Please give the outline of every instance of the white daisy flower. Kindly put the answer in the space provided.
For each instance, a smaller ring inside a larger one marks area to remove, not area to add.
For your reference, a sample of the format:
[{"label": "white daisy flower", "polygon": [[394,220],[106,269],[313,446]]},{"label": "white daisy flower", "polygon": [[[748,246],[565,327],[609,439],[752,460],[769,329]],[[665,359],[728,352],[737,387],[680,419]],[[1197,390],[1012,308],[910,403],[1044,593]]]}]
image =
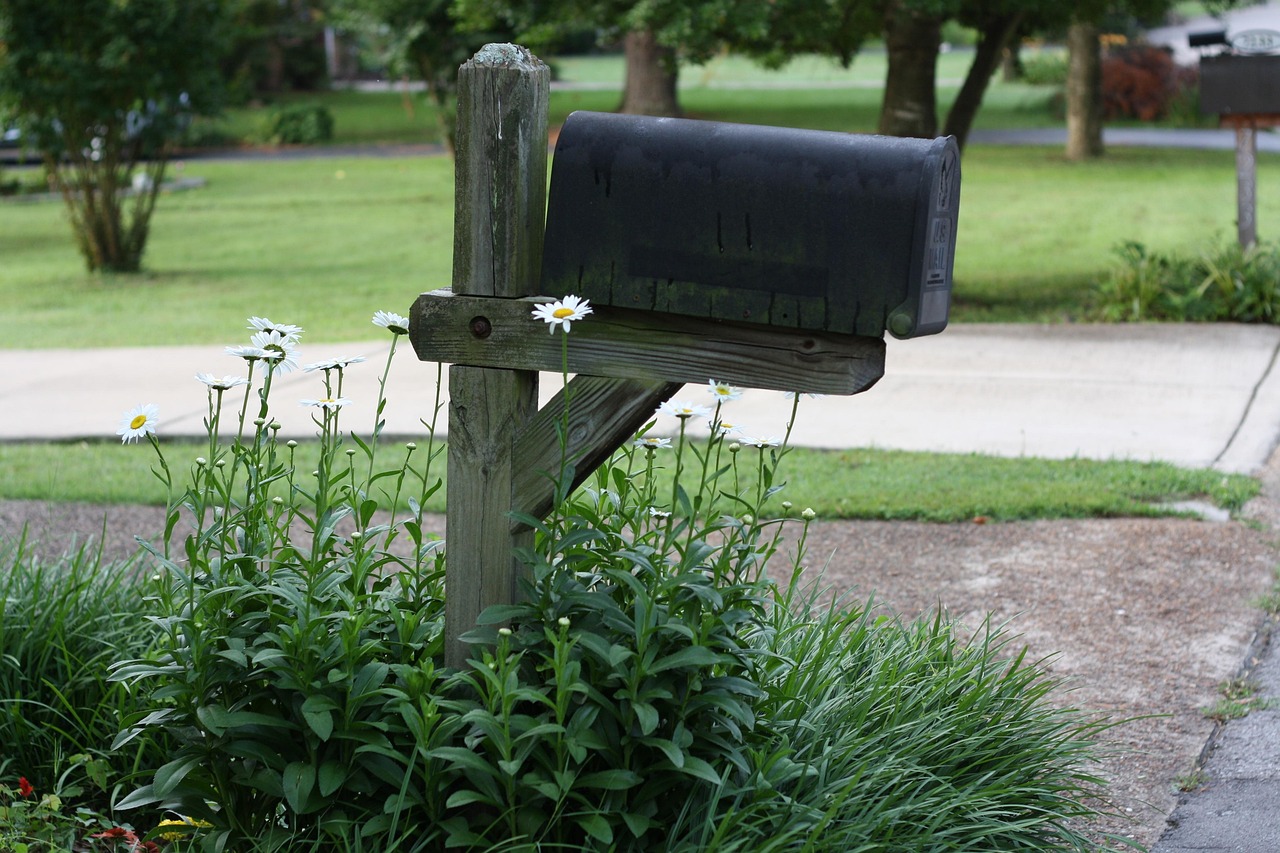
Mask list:
[{"label": "white daisy flower", "polygon": [[230,355],[244,359],[249,362],[265,359],[270,357],[269,353],[264,349],[260,347],[247,345],[238,345],[225,347],[225,352]]},{"label": "white daisy flower", "polygon": [[197,380],[214,390],[225,391],[243,385],[247,385],[249,380],[247,378],[231,375],[227,375],[219,379],[211,374],[207,373],[198,373],[194,375]]},{"label": "white daisy flower", "polygon": [[275,330],[268,332],[259,332],[252,337],[251,341],[252,345],[265,351],[265,358],[272,361],[272,371],[278,374],[289,372],[298,368],[296,340],[287,336],[280,332]]},{"label": "white daisy flower", "polygon": [[409,319],[401,315],[391,312],[380,310],[373,315],[372,322],[374,325],[385,328],[394,335],[407,335],[409,330]]},{"label": "white daisy flower", "polygon": [[781,443],[779,439],[773,436],[759,438],[743,438],[741,444],[762,449],[768,447],[779,447]]},{"label": "white daisy flower", "polygon": [[350,365],[364,362],[367,359],[363,356],[353,356],[345,358],[335,358],[309,364],[303,367],[303,372],[313,372],[319,370],[344,369]]},{"label": "white daisy flower", "polygon": [[709,381],[709,391],[718,402],[727,402],[739,399],[742,396],[743,390],[727,383],[717,381],[713,379]]},{"label": "white daisy flower", "polygon": [[664,449],[669,449],[672,447],[670,438],[647,437],[637,438],[634,443],[635,447],[651,450]]},{"label": "white daisy flower", "polygon": [[817,393],[788,391],[783,393],[786,399],[793,400],[799,396],[808,397],[806,398],[816,399],[824,397],[825,395]]},{"label": "white daisy flower", "polygon": [[128,443],[136,440],[146,435],[155,433],[158,416],[158,409],[153,403],[136,406],[125,414],[121,420],[116,434],[122,436],[122,443]]},{"label": "white daisy flower", "polygon": [[321,408],[332,411],[342,408],[351,404],[352,402],[349,398],[343,397],[335,398],[309,399],[304,399],[300,401],[300,405],[308,407],[314,407]]},{"label": "white daisy flower", "polygon": [[671,516],[671,512],[669,511],[662,510],[656,507],[649,507],[648,511],[649,517],[660,519],[665,519]]},{"label": "white daisy flower", "polygon": [[537,305],[531,313],[534,318],[542,320],[549,324],[549,332],[553,333],[557,325],[561,326],[566,334],[570,331],[570,323],[582,319],[593,312],[588,300],[572,295],[566,295],[563,299],[548,303]]},{"label": "white daisy flower", "polygon": [[722,420],[718,421],[713,420],[709,422],[709,428],[714,430],[717,436],[724,436],[735,433],[739,433],[743,430],[739,425]]},{"label": "white daisy flower", "polygon": [[252,317],[248,319],[249,324],[248,328],[258,333],[269,333],[274,332],[278,333],[283,337],[295,342],[303,332],[303,328],[290,324],[280,324],[263,317]]},{"label": "white daisy flower", "polygon": [[683,419],[694,417],[706,417],[711,414],[710,410],[704,406],[678,401],[669,401],[661,403],[657,412]]}]

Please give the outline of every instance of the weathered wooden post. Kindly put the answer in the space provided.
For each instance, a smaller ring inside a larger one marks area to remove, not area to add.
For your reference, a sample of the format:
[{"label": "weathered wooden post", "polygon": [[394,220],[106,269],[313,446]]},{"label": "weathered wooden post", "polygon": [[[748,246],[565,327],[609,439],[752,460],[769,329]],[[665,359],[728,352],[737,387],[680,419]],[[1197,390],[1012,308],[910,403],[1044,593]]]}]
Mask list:
[{"label": "weathered wooden post", "polygon": [[[458,87],[457,158],[455,166],[455,227],[452,290],[458,294],[491,297],[520,297],[537,293],[541,260],[546,186],[549,68],[524,48],[512,45],[488,45],[460,68]],[[515,600],[518,565],[513,551],[526,533],[512,533],[508,519],[516,468],[513,464],[517,431],[537,409],[537,371],[451,366],[449,371],[448,480],[446,589],[447,665],[458,667],[466,662],[466,648],[457,639],[489,604]]]},{"label": "weathered wooden post", "polygon": [[[561,131],[549,205],[546,198],[548,71],[523,47],[488,44],[460,72],[453,287],[421,294],[410,311],[410,339],[420,360],[450,363],[446,572],[446,664],[462,668],[469,655],[460,639],[486,607],[517,601],[522,570],[514,553],[530,534],[512,515],[543,517],[551,510],[563,459],[573,466],[568,488],[575,488],[684,384],[723,381],[747,387],[848,395],[868,390],[884,373],[884,332],[907,338],[941,331],[947,322],[959,195],[959,153],[953,140],[866,139],[844,134],[577,113]],[[537,371],[561,371],[564,339],[530,317],[537,302],[570,293],[590,294],[595,313],[574,328],[566,359],[573,380],[541,410],[536,410]]]}]

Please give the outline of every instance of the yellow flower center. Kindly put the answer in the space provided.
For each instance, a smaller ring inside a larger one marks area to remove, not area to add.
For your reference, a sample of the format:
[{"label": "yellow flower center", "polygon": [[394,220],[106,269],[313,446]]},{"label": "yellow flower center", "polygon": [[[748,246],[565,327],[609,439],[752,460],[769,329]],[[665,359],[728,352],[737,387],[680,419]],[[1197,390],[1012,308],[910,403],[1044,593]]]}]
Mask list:
[{"label": "yellow flower center", "polygon": [[564,319],[572,316],[575,312],[574,310],[566,307],[560,307],[553,312],[553,316],[557,319]]},{"label": "yellow flower center", "polygon": [[139,429],[145,425],[147,419],[146,415],[140,414],[134,417],[130,422],[130,429],[135,430]]}]

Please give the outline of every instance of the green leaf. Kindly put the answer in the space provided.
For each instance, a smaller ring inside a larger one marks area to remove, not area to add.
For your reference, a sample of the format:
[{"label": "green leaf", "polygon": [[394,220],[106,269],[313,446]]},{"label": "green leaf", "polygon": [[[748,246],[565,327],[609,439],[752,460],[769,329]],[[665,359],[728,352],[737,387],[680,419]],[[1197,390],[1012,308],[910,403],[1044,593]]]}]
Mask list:
[{"label": "green leaf", "polygon": [[474,803],[481,803],[497,807],[499,804],[481,792],[474,790],[462,790],[456,792],[450,796],[446,802],[446,808],[457,808]]},{"label": "green leaf", "polygon": [[676,668],[687,667],[706,667],[713,666],[721,662],[722,656],[704,646],[691,646],[659,659],[649,669],[649,673],[657,673]]},{"label": "green leaf", "polygon": [[256,726],[296,730],[296,725],[279,717],[255,712],[239,711],[233,712],[219,706],[208,705],[198,708],[196,714],[199,721],[214,735],[221,736],[229,729]]},{"label": "green leaf", "polygon": [[309,728],[323,741],[328,741],[332,734],[334,727],[333,714],[328,711],[315,712],[303,710],[303,716]]},{"label": "green leaf", "polygon": [[605,818],[599,814],[593,813],[588,813],[575,816],[574,820],[591,837],[605,844],[611,844],[613,840],[613,831],[611,826]]},{"label": "green leaf", "polygon": [[622,812],[621,817],[634,837],[639,838],[655,823],[652,819],[644,816],[628,812]]},{"label": "green leaf", "polygon": [[160,802],[163,798],[155,793],[152,785],[144,785],[135,790],[114,805],[117,810],[129,810]]},{"label": "green leaf", "polygon": [[323,763],[320,768],[317,777],[320,795],[327,797],[339,789],[347,778],[347,769],[339,762],[330,760]]},{"label": "green leaf", "polygon": [[316,770],[311,764],[303,762],[291,762],[285,769],[282,775],[282,782],[285,799],[295,812],[304,813],[308,811],[307,805],[312,795],[316,781]]},{"label": "green leaf", "polygon": [[723,781],[720,776],[708,762],[701,758],[686,754],[683,770],[685,773],[713,784],[719,784]]},{"label": "green leaf", "polygon": [[152,787],[154,794],[158,797],[165,797],[174,789],[191,770],[203,763],[203,755],[189,755],[170,761],[157,770],[154,778]]},{"label": "green leaf", "polygon": [[607,790],[626,790],[642,782],[643,778],[633,771],[621,769],[614,769],[589,773],[577,778],[576,787],[593,788]]},{"label": "green leaf", "polygon": [[653,733],[658,727],[660,720],[657,710],[650,704],[643,702],[635,702],[633,705],[633,711],[641,728],[642,734],[647,736]]}]

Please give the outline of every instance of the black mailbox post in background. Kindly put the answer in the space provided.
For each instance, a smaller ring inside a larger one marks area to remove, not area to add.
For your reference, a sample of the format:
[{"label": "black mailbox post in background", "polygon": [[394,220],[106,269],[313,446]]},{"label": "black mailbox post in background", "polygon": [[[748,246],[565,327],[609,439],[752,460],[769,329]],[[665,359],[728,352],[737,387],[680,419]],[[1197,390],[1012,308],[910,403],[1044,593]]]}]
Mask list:
[{"label": "black mailbox post in background", "polygon": [[959,197],[959,151],[953,139],[918,140],[676,119],[575,112],[561,129],[553,160],[541,282],[544,295],[582,295],[593,303],[718,320],[760,323],[782,328],[882,337],[886,330],[903,339],[940,332],[948,320]]},{"label": "black mailbox post in background", "polygon": [[1200,109],[1203,114],[1219,115],[1221,123],[1234,129],[1236,138],[1237,191],[1237,229],[1240,246],[1247,248],[1257,242],[1256,205],[1256,134],[1258,127],[1280,126],[1280,54],[1280,33],[1267,30],[1252,30],[1236,34],[1227,40],[1235,52],[1202,57],[1200,64]]}]

